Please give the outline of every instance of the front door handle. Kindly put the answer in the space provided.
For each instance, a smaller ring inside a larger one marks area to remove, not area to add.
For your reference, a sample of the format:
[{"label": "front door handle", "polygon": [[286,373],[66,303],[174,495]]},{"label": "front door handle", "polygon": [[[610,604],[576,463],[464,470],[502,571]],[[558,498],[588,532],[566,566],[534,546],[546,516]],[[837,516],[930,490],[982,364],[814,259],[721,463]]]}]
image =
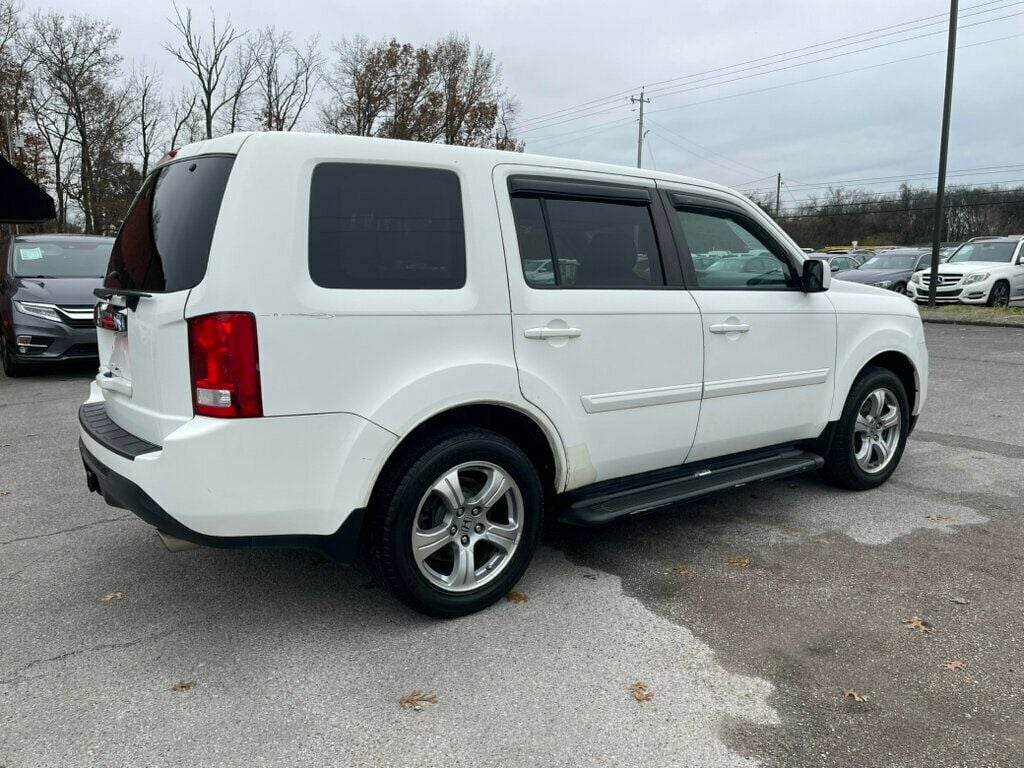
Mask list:
[{"label": "front door handle", "polygon": [[570,327],[564,328],[541,327],[526,329],[524,333],[527,338],[541,340],[559,338],[576,338],[581,336],[582,330]]},{"label": "front door handle", "polygon": [[719,334],[736,333],[747,333],[750,329],[750,325],[743,323],[723,323],[721,324],[714,324],[709,326],[709,332]]}]

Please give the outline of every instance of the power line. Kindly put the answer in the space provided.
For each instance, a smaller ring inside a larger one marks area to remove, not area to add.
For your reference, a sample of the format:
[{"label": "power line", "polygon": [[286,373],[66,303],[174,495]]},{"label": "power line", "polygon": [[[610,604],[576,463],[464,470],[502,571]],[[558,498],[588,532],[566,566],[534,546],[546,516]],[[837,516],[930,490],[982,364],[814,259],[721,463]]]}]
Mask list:
[{"label": "power line", "polygon": [[[754,59],[683,76],[655,82],[651,85],[661,85],[665,83],[734,68],[754,63],[827,46],[853,39],[933,20],[946,18],[944,13],[927,16],[858,33]],[[637,89],[633,87],[610,95],[593,99],[560,109],[534,116],[524,118],[516,123],[517,128],[575,111],[595,105],[625,98]],[[964,10],[973,10],[1001,3],[1004,0],[990,0],[970,7]],[[982,13],[994,11],[1000,9],[991,9]]]},{"label": "power line", "polygon": [[[934,212],[936,206],[930,206],[901,208],[866,212],[853,211],[832,213],[828,212],[801,214],[781,214],[775,218],[783,219],[826,218],[838,216],[865,215],[873,213],[901,213],[917,211],[925,211]],[[991,202],[961,203],[960,204],[952,203],[946,206],[947,211],[955,209],[987,206],[1024,204],[1024,198],[1019,199]]]},{"label": "power line", "polygon": [[[936,35],[945,32],[941,29],[919,35],[908,37],[812,60],[760,72],[752,72],[743,76],[724,80],[718,79],[742,72],[765,67],[770,67],[783,62],[805,57],[822,51],[813,52],[787,58],[778,58],[791,53],[825,46],[830,43],[823,43],[787,52],[705,71],[658,82],[665,83],[690,79],[697,83],[709,80],[719,80],[715,82],[706,82],[702,85],[687,84],[690,87],[668,90],[666,86],[654,90],[665,91],[659,95],[665,96],[738,81],[837,58]],[[621,102],[629,92],[622,94],[616,94],[581,105],[556,111],[543,116],[522,120],[516,126],[517,133],[523,133],[545,127],[551,127],[580,119],[605,114],[618,108],[613,102]],[[932,23],[866,39],[845,45],[861,44],[896,34],[903,34],[934,25],[939,22]],[[962,26],[964,28],[989,23],[1024,14],[1020,12],[987,19]],[[1023,4],[1021,0],[1010,4],[967,15],[974,16],[997,11]],[[897,26],[906,26],[917,22],[904,22],[903,24],[880,28],[874,31],[882,31]],[[752,66],[744,65],[768,59],[779,59]],[[856,35],[837,39],[837,41],[847,40]],[[861,38],[871,33],[860,33]],[[921,20],[931,19],[936,17],[925,17]],[[711,73],[712,77],[700,77]],[[722,74],[712,75],[717,72]]]},{"label": "power line", "polygon": [[[907,202],[901,197],[896,198],[878,198],[870,200],[861,200],[846,202],[831,203],[827,202],[793,201],[798,208],[803,205],[818,205],[830,210],[840,208],[858,208]],[[1014,187],[1007,189],[978,189],[974,187],[979,185],[956,185],[949,188],[951,195],[958,192],[969,191],[972,196],[983,196],[1016,194],[1021,191],[1021,186]],[[922,192],[934,195],[934,192],[929,192],[922,186],[913,191],[919,196]],[[1024,178],[1007,183],[1024,184]]]},{"label": "power line", "polygon": [[[813,189],[821,189],[851,184],[881,184],[915,180],[920,181],[931,180],[937,173],[933,171],[922,172],[876,177],[868,177],[856,179],[834,180],[826,182],[789,184],[790,189],[803,192]],[[1002,166],[988,166],[950,171],[947,175],[985,175],[1012,171],[1016,172],[1024,168],[1024,164],[1015,164]],[[772,191],[773,187],[762,187],[748,190],[756,192],[765,192]]]}]

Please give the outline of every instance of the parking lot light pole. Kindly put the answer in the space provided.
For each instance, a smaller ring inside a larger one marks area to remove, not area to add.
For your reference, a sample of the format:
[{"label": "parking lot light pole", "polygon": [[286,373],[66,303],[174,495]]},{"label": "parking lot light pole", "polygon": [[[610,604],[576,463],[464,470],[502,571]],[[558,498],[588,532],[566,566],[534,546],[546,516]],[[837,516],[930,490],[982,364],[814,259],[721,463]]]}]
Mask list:
[{"label": "parking lot light pole", "polygon": [[945,89],[940,146],[940,153],[936,197],[935,217],[933,233],[932,253],[928,297],[928,307],[935,307],[940,247],[944,214],[944,193],[946,174],[954,67],[958,9],[958,0],[951,0],[945,80]]}]

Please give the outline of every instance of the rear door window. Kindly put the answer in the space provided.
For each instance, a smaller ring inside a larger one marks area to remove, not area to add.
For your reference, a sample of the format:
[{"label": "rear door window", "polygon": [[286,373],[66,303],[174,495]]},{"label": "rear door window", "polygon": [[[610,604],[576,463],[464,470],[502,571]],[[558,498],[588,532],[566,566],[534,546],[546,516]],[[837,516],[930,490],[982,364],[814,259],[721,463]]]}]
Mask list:
[{"label": "rear door window", "polygon": [[648,204],[644,202],[580,199],[564,196],[512,196],[512,207],[524,276],[531,287],[607,289],[641,289],[665,286],[657,240]]},{"label": "rear door window", "polygon": [[459,289],[466,283],[466,250],[460,183],[456,173],[442,169],[346,163],[324,163],[314,169],[311,187],[309,235],[309,272],[314,283],[324,288],[345,289]]},{"label": "rear door window", "polygon": [[105,287],[134,289],[157,292],[172,292],[190,289],[199,284],[205,275],[213,236],[225,188],[234,161],[233,157],[212,155],[185,159],[161,167],[150,176],[130,208],[114,244],[104,283]]}]

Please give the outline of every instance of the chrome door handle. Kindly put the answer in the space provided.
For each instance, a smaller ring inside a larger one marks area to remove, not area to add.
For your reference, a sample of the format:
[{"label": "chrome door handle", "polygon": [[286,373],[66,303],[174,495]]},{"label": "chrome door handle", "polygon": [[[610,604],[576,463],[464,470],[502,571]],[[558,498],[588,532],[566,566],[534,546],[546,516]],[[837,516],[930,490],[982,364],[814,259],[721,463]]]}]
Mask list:
[{"label": "chrome door handle", "polygon": [[734,324],[726,323],[709,325],[709,332],[718,334],[737,333],[747,333],[750,329],[750,325],[743,323]]},{"label": "chrome door handle", "polygon": [[581,336],[582,331],[577,328],[560,328],[543,327],[526,329],[524,333],[526,338],[540,340],[556,338],[576,338]]}]

